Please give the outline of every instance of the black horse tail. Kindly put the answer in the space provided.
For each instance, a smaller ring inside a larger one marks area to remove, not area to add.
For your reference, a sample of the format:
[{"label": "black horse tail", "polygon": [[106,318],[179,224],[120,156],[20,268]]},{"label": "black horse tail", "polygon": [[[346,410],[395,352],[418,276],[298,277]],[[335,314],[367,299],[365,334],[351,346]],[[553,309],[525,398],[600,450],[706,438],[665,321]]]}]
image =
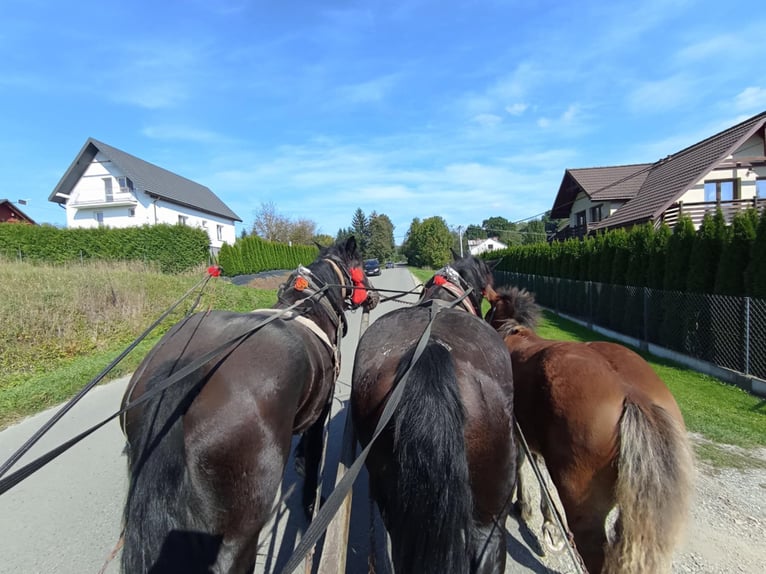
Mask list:
[{"label": "black horse tail", "polygon": [[[465,416],[458,389],[454,363],[447,349],[438,343],[429,343],[409,374],[407,385],[395,415],[394,469],[397,479],[385,485],[387,503],[386,520],[391,537],[395,571],[428,574],[467,573],[470,569],[469,543],[473,534],[473,501],[463,432]],[[408,353],[399,365],[398,376],[408,367],[413,353]]]},{"label": "black horse tail", "polygon": [[[195,513],[187,509],[187,501],[193,499],[186,472],[184,438],[182,417],[201,387],[199,377],[192,376],[177,382],[143,406],[140,416],[131,421],[128,450],[129,489],[123,515],[124,541],[121,560],[122,570],[125,574],[143,573],[208,572],[210,558],[196,552],[216,555],[218,549],[210,549],[204,540],[188,541],[184,537],[195,536],[195,526],[189,523]],[[164,373],[147,382],[147,391],[164,379]]]}]

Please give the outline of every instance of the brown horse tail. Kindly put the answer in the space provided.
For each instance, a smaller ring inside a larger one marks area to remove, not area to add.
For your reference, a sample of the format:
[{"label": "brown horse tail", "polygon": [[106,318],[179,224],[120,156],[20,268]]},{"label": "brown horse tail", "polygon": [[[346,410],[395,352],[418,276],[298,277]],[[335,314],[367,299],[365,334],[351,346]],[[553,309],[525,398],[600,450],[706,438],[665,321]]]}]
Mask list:
[{"label": "brown horse tail", "polygon": [[[462,574],[471,570],[468,544],[473,534],[473,501],[463,432],[465,416],[458,388],[453,360],[446,347],[431,341],[410,371],[405,390],[395,415],[393,461],[390,469],[395,478],[382,486],[386,491],[385,519],[391,536],[395,572],[416,572],[420,574]],[[407,353],[399,366],[399,375],[409,364],[412,353]]]},{"label": "brown horse tail", "polygon": [[628,398],[625,402],[620,425],[620,452],[615,493],[619,515],[616,527],[616,541],[607,547],[603,572],[632,574],[669,572],[674,548],[679,541],[687,520],[694,473],[693,456],[684,426],[659,405],[642,406]]}]

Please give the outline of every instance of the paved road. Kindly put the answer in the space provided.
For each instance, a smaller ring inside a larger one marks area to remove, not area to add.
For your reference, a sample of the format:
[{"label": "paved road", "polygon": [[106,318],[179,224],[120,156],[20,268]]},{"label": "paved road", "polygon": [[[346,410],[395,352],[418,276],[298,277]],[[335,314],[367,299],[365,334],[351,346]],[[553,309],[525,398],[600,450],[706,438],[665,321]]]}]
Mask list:
[{"label": "paved road", "polygon": [[[125,458],[122,454],[123,440],[118,424],[114,422],[91,436],[0,498],[0,573],[93,574],[99,571],[119,537],[121,513],[127,484]],[[289,493],[274,522],[264,533],[256,573],[276,572],[285,563],[306,525],[300,505],[300,484],[290,459],[282,488],[284,492]],[[25,460],[50,449],[116,410],[127,381],[123,379],[95,389],[68,414]],[[335,477],[351,376],[353,356],[358,339],[361,311],[349,313],[349,330],[341,349],[342,365],[331,422],[326,476]],[[370,524],[365,473],[355,483],[347,564],[348,573],[367,572]],[[531,548],[535,547],[534,537],[526,529],[520,530],[512,518],[507,525],[513,537],[508,546],[509,557],[508,572],[568,572],[566,567],[550,570]],[[0,460],[4,460],[52,415],[55,409],[30,418],[0,433]],[[409,289],[416,283],[406,269],[383,269],[383,274],[371,280],[380,289]],[[382,554],[383,530],[378,518],[375,523],[378,571],[385,572]],[[371,312],[370,321],[402,304],[388,301]],[[111,574],[118,573],[118,557],[105,571]],[[333,486],[328,480],[323,487],[328,495]],[[557,562],[567,563],[557,559],[548,565],[555,568]]]}]

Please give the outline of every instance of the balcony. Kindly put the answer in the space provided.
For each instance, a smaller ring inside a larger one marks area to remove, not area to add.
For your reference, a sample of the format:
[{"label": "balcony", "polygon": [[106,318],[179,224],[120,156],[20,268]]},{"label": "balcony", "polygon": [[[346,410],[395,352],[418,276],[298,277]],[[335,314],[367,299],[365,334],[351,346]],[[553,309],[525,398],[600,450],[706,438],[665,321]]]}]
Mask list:
[{"label": "balcony", "polygon": [[134,207],[138,205],[138,202],[135,197],[129,194],[122,194],[114,196],[106,196],[100,199],[80,200],[73,202],[69,202],[67,206],[82,209],[87,209],[113,207],[121,207],[125,206],[130,207]]},{"label": "balcony", "polygon": [[731,200],[716,202],[694,202],[686,203],[678,202],[667,209],[663,215],[661,221],[672,227],[678,222],[679,218],[683,215],[689,216],[696,229],[699,228],[705,215],[708,213],[714,215],[717,208],[721,209],[725,221],[727,225],[731,224],[733,217],[738,213],[750,208],[754,208],[760,213],[766,206],[766,198],[759,198],[756,197],[747,199]]}]

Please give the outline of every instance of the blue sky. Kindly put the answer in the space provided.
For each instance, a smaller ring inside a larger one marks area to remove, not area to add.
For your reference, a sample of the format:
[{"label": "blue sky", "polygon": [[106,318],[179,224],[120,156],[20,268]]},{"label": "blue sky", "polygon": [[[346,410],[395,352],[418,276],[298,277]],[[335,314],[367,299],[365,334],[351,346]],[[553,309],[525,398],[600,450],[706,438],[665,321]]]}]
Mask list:
[{"label": "blue sky", "polygon": [[211,187],[250,227],[261,204],[271,202],[283,216],[315,220],[320,232],[332,235],[349,224],[356,208],[387,214],[393,222],[398,243],[415,217],[442,216],[450,226],[467,225],[498,215],[515,222],[550,209],[565,169],[654,161],[766,109],[766,12],[761,1],[723,2],[685,0],[615,1],[288,0],[272,1],[227,0],[66,2],[47,0],[2,0],[0,18],[0,198],[29,200],[22,210],[39,222],[65,224],[64,211],[46,199],[89,136]]}]

